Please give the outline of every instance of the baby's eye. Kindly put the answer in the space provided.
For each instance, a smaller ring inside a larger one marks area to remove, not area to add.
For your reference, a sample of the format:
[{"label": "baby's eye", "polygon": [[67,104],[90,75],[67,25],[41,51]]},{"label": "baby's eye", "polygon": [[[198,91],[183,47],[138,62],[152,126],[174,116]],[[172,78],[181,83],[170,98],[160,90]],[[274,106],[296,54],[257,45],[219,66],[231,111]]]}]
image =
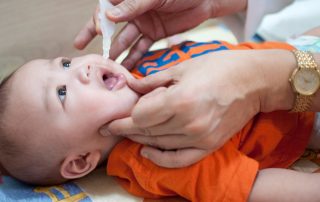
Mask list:
[{"label": "baby's eye", "polygon": [[69,69],[71,65],[71,60],[69,59],[63,58],[61,62],[64,69]]},{"label": "baby's eye", "polygon": [[62,104],[63,104],[66,98],[67,90],[65,85],[58,87],[57,90],[57,94],[59,99]]}]

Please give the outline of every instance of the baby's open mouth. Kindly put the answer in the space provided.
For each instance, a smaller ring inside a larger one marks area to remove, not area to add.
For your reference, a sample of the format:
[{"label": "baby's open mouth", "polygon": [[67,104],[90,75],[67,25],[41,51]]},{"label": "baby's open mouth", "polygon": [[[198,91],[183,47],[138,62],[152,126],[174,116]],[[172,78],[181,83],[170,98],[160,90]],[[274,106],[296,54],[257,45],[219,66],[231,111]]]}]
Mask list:
[{"label": "baby's open mouth", "polygon": [[124,75],[123,74],[119,74],[107,73],[102,75],[102,79],[107,89],[111,91],[116,90],[118,90],[125,86],[126,82],[126,79]]}]

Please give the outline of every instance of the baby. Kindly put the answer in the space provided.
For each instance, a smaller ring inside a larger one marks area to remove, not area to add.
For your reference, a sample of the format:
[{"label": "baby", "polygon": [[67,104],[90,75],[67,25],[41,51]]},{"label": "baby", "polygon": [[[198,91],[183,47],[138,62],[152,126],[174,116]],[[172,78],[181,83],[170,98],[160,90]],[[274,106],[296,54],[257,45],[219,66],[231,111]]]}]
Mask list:
[{"label": "baby", "polygon": [[100,163],[107,158],[110,151],[120,138],[115,136],[103,137],[98,133],[99,128],[107,122],[128,116],[138,99],[139,95],[130,89],[126,83],[126,77],[133,77],[125,68],[111,61],[107,61],[99,55],[89,55],[71,59],[66,58],[59,58],[52,60],[34,60],[24,65],[8,80],[1,86],[1,100],[0,159],[3,167],[9,174],[25,182],[40,184],[53,184],[62,182],[67,179],[79,178],[91,172]]},{"label": "baby", "polygon": [[[259,114],[218,151],[214,152],[200,162],[186,168],[176,169],[159,168],[139,155],[140,145],[116,136],[102,137],[98,132],[101,126],[110,121],[129,116],[140,95],[128,87],[126,79],[134,76],[123,67],[111,61],[107,61],[98,55],[88,55],[72,59],[60,58],[52,60],[34,60],[24,65],[0,86],[0,161],[4,171],[14,177],[28,183],[47,185],[54,184],[85,176],[109,157],[108,174],[118,176],[121,185],[135,195],[151,198],[178,195],[193,201],[247,201],[250,194],[262,191],[256,187],[259,169],[274,167],[286,168],[295,161],[303,152],[308,143],[314,122],[314,113],[297,113],[277,112],[266,114]],[[268,43],[260,44],[248,43],[233,45],[219,41],[203,43],[186,42],[168,49],[148,53],[139,63],[133,73],[136,77],[148,75],[167,68],[185,60],[216,51],[235,49],[277,49],[294,50],[291,45],[284,43]]]}]

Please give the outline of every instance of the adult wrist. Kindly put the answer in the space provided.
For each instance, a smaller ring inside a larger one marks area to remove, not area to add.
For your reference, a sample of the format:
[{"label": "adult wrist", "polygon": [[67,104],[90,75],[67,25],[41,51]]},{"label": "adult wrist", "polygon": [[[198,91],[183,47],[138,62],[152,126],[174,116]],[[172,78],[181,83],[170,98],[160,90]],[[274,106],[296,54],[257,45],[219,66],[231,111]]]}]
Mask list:
[{"label": "adult wrist", "polygon": [[261,93],[260,101],[261,111],[264,112],[269,112],[279,110],[291,110],[294,104],[295,95],[289,82],[289,79],[292,73],[297,66],[297,63],[294,55],[291,51],[285,50],[265,50],[261,52],[259,59],[259,65],[261,69],[263,76],[265,87]]},{"label": "adult wrist", "polygon": [[294,112],[299,112],[310,111],[311,106],[313,102],[314,94],[319,90],[320,80],[320,74],[317,63],[316,63],[312,52],[295,50],[293,53],[296,59],[297,65],[296,69],[293,72],[289,80],[292,87],[293,92],[295,92],[295,103],[291,111]]}]

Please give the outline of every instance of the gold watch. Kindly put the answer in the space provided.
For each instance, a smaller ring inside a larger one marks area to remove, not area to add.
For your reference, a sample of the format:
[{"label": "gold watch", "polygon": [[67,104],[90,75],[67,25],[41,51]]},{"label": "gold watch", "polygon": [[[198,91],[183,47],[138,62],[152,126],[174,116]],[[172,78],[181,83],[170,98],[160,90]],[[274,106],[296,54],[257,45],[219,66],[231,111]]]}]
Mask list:
[{"label": "gold watch", "polygon": [[316,93],[320,86],[320,72],[318,68],[314,58],[311,52],[294,50],[293,52],[296,58],[297,62],[297,68],[293,72],[289,80],[291,84],[293,90],[296,94],[295,102],[291,112],[301,112],[308,111],[312,104],[314,94]]}]

